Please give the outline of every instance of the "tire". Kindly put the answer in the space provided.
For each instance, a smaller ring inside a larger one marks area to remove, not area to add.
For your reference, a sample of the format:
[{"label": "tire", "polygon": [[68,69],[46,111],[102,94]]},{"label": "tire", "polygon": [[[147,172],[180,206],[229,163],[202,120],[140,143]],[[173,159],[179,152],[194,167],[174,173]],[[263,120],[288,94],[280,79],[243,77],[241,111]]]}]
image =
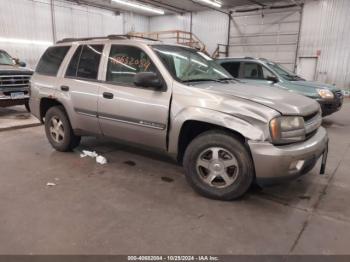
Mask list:
[{"label": "tire", "polygon": [[[45,127],[46,135],[52,147],[61,152],[67,152],[71,151],[75,148],[80,144],[81,137],[74,135],[71,125],[63,107],[61,106],[50,107],[45,116]],[[55,122],[57,124],[55,127]]]},{"label": "tire", "polygon": [[[206,132],[198,136],[190,143],[185,152],[184,159],[184,167],[187,181],[192,186],[195,191],[204,196],[212,199],[228,201],[240,198],[248,191],[255,177],[253,163],[252,159],[248,151],[241,142],[229,133],[219,130]],[[212,182],[213,176],[215,178]]]},{"label": "tire", "polygon": [[25,107],[28,112],[30,113],[31,111],[29,104],[29,101],[26,101],[25,103]]}]

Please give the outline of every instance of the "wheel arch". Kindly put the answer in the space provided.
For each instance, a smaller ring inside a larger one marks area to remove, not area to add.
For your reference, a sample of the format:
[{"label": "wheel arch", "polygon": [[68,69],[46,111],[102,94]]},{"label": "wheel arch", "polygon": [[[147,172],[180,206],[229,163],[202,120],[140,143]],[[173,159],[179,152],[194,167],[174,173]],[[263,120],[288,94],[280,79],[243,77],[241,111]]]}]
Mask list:
[{"label": "wheel arch", "polygon": [[55,106],[59,106],[62,107],[69,120],[70,120],[66,110],[63,104],[56,99],[52,98],[48,98],[44,97],[46,98],[41,98],[40,103],[40,120],[43,124],[46,113],[49,109]]},{"label": "wheel arch", "polygon": [[200,108],[191,108],[184,111],[173,119],[172,126],[169,137],[169,153],[181,163],[183,159],[184,153],[187,147],[193,139],[204,132],[211,130],[222,130],[232,135],[244,144],[250,152],[249,147],[246,142],[249,140],[264,140],[265,138],[264,131],[250,123],[240,118],[220,112],[212,110]]}]

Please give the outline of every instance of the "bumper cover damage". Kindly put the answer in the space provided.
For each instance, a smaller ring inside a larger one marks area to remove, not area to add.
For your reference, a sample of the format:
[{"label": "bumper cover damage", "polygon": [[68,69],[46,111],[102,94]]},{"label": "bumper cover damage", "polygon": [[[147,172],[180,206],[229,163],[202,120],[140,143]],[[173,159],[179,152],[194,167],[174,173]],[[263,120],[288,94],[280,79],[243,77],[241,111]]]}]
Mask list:
[{"label": "bumper cover damage", "polygon": [[329,140],[325,129],[321,127],[314,136],[304,142],[296,144],[280,146],[276,146],[268,142],[258,142],[250,141],[248,142],[252,155],[254,161],[257,183],[261,185],[266,185],[284,182],[298,177],[308,173],[314,168],[321,156],[325,156],[323,157],[321,174],[325,169],[325,165],[327,160],[328,144]]}]

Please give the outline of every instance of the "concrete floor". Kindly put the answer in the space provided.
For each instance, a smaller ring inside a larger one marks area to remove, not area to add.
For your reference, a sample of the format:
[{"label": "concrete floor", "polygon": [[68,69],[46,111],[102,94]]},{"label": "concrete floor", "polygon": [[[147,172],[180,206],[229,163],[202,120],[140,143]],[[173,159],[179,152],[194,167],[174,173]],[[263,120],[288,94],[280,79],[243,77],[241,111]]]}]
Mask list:
[{"label": "concrete floor", "polygon": [[13,106],[15,107],[1,108],[0,109],[0,131],[12,130],[14,129],[31,127],[40,125],[40,121],[33,116],[29,113],[27,111],[24,106]]},{"label": "concrete floor", "polygon": [[[324,124],[328,129],[331,140],[327,175],[317,176],[319,166],[308,175],[294,182],[262,190],[252,189],[242,200],[234,202],[222,202],[206,199],[194,193],[186,183],[181,167],[156,154],[96,139],[84,139],[77,152],[69,153],[58,153],[51,148],[45,137],[43,127],[38,127],[0,132],[1,149],[0,162],[0,254],[277,254],[349,254],[350,232],[350,134],[350,103],[346,103],[342,111],[324,120]],[[79,157],[79,152],[84,149],[96,150],[108,158],[110,164],[103,166],[99,165],[92,159]],[[53,187],[46,186],[48,182],[56,183]]]}]

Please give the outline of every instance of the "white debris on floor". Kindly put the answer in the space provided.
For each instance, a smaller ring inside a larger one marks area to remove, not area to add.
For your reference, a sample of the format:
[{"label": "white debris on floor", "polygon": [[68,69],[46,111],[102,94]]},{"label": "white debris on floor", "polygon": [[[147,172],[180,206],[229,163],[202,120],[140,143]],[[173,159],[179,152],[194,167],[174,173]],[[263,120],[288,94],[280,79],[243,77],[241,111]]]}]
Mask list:
[{"label": "white debris on floor", "polygon": [[80,153],[80,157],[83,158],[88,156],[89,157],[94,158],[98,157],[98,154],[94,151],[90,151],[84,150],[83,150],[81,155]]},{"label": "white debris on floor", "polygon": [[100,155],[98,155],[95,151],[91,151],[83,150],[81,154],[80,155],[81,158],[88,157],[95,158],[97,163],[103,165],[107,164],[107,160],[104,156]]},{"label": "white debris on floor", "polygon": [[96,157],[96,162],[102,165],[108,164],[107,163],[107,159],[105,157],[98,155],[100,156]]},{"label": "white debris on floor", "polygon": [[49,182],[45,185],[51,187],[53,186],[56,186],[56,184],[51,182]]}]

